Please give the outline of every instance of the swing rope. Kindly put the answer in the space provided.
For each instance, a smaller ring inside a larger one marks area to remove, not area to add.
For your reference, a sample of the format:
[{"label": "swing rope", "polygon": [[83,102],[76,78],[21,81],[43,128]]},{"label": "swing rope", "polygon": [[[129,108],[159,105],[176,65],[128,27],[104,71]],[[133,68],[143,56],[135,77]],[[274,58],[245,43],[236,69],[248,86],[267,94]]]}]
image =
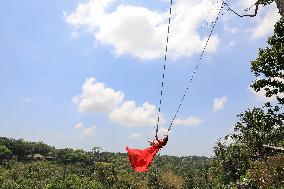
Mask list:
[{"label": "swing rope", "polygon": [[172,14],[172,10],[173,0],[170,1],[169,13],[168,22],[167,31],[166,42],[165,51],[163,67],[161,83],[160,96],[158,109],[158,113],[156,125],[156,132],[155,137],[157,141],[158,139],[158,134],[160,119],[161,109],[163,97],[164,87],[165,80],[166,66],[167,61],[168,49],[169,39],[170,29]]},{"label": "swing rope", "polygon": [[[173,117],[170,124],[169,128],[167,129],[167,133],[165,136],[167,137],[179,112],[181,107],[188,92],[191,84],[196,74],[200,64],[201,64],[206,50],[208,46],[209,42],[211,38],[216,25],[221,15],[222,10],[224,7],[225,3],[223,1],[220,7],[216,19],[211,23],[213,24],[211,29],[207,40],[200,56],[194,68],[193,73],[190,78],[186,88],[181,99],[180,98],[179,104]],[[156,139],[158,139],[158,131],[160,119],[161,106],[162,102],[163,94],[164,83],[166,66],[168,49],[169,35],[168,35],[167,38],[166,48],[166,53],[164,59],[163,71],[162,80],[161,90],[160,97],[160,102],[158,112],[158,118],[156,128]],[[170,28],[172,9],[172,4],[173,4],[172,0],[171,0],[170,13],[168,29],[168,33],[169,34]]]},{"label": "swing rope", "polygon": [[223,1],[220,7],[219,11],[215,20],[215,21],[211,23],[213,24],[207,40],[204,47],[202,52],[199,58],[195,67],[192,75],[189,80],[188,84],[182,97],[180,101],[176,111],[173,117],[169,127],[168,129],[168,133],[166,134],[169,134],[169,130],[170,131],[177,116],[183,103],[186,96],[188,92],[190,86],[198,70],[199,66],[202,62],[205,52],[208,46],[209,42],[211,38],[216,25],[221,15],[222,10],[224,6],[224,2]]}]

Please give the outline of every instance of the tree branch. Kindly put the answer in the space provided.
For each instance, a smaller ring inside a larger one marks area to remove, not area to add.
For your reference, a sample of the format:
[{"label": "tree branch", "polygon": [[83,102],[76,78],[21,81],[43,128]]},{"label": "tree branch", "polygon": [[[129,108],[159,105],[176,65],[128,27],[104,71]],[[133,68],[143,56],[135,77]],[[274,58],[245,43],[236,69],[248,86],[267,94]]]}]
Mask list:
[{"label": "tree branch", "polygon": [[224,4],[228,9],[228,10],[232,12],[239,17],[255,17],[257,15],[259,7],[259,3],[257,2],[254,4],[255,6],[254,14],[246,14],[242,15],[237,12],[231,8],[230,7],[225,1]]}]

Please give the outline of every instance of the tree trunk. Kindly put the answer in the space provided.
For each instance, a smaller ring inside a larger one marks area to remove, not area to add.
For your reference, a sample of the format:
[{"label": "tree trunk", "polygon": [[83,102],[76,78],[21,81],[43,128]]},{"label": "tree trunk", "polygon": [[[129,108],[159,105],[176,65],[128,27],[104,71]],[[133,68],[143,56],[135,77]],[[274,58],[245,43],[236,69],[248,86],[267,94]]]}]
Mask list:
[{"label": "tree trunk", "polygon": [[284,0],[275,0],[275,1],[277,5],[278,10],[279,8],[279,12],[282,17],[284,17]]}]

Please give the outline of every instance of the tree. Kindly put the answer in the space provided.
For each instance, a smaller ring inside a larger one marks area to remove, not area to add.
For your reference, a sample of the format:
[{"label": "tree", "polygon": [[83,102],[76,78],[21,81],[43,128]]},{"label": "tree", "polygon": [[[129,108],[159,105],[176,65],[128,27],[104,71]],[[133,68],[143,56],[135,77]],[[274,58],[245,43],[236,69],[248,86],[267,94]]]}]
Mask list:
[{"label": "tree", "polygon": [[256,161],[264,161],[269,157],[279,154],[278,151],[268,148],[264,145],[276,145],[284,140],[284,116],[279,113],[279,107],[264,107],[262,108],[256,108],[250,109],[241,114],[238,115],[239,119],[234,128],[234,133],[225,136],[225,141],[219,141],[215,147],[215,156],[213,166],[209,172],[211,172],[209,177],[212,182],[213,188],[223,188],[229,185],[234,186],[238,182],[242,181],[242,178],[246,178],[247,174],[251,167],[251,164]]},{"label": "tree", "polygon": [[114,167],[112,163],[100,162],[99,161],[96,165],[94,175],[95,173],[95,178],[102,183],[108,188],[113,188],[115,183],[116,183],[117,179],[117,176]]},{"label": "tree", "polygon": [[274,31],[274,35],[268,39],[268,44],[271,46],[264,49],[259,49],[259,56],[256,60],[251,62],[251,70],[255,75],[258,79],[255,80],[251,86],[257,92],[264,90],[267,97],[272,97],[272,96],[276,97],[280,105],[284,105],[284,74],[284,18],[281,18],[275,25]]},{"label": "tree", "polygon": [[283,165],[284,160],[284,156],[280,157],[271,157],[267,159],[267,160],[263,162],[259,162],[259,161],[253,163],[252,167],[249,174],[251,182],[258,188],[271,188],[271,186],[274,186],[274,188],[283,188],[284,184],[284,163]]},{"label": "tree", "polygon": [[184,182],[183,178],[174,174],[170,171],[165,171],[160,174],[160,178],[159,179],[162,187],[160,188],[169,189],[182,189],[183,187]]},{"label": "tree", "polygon": [[214,148],[215,156],[212,166],[213,165],[210,170],[210,176],[209,176],[213,186],[213,188],[224,188],[224,186],[226,186],[230,184],[235,183],[240,180],[241,176],[245,175],[250,166],[250,155],[249,150],[246,146],[241,144],[233,143],[229,145],[226,145],[222,142],[220,140]]},{"label": "tree", "polygon": [[7,160],[11,158],[12,156],[12,152],[5,146],[0,146],[0,161]]},{"label": "tree", "polygon": [[261,159],[265,159],[269,155],[273,154],[275,152],[266,148],[264,145],[273,145],[273,146],[278,144],[284,140],[284,115],[279,113],[279,107],[270,108],[272,107],[264,107],[264,109],[258,108],[253,108],[252,110],[248,110],[243,113],[238,115],[240,119],[235,126],[234,133],[225,137],[234,141],[234,143],[244,145],[250,150],[251,158],[254,160]]},{"label": "tree", "polygon": [[50,145],[45,144],[42,142],[32,142],[30,143],[31,153],[34,154],[40,154],[46,156],[51,155],[51,153],[54,153],[54,147],[48,146]]},{"label": "tree", "polygon": [[4,137],[0,137],[0,145],[5,146],[8,148],[12,151],[13,155],[18,156],[19,159],[24,159],[24,155],[25,156],[30,154],[32,149],[30,143],[30,142],[25,141],[22,139],[17,140],[13,139],[9,139]]},{"label": "tree", "polygon": [[[284,115],[282,110],[284,103],[284,49],[284,19],[283,17],[275,24],[274,35],[268,39],[269,47],[259,50],[259,56],[256,60],[251,62],[251,70],[257,78],[252,84],[252,88],[257,92],[264,90],[267,97],[277,97],[278,105],[273,107],[271,102],[267,103],[261,108],[252,108],[238,115],[239,121],[235,124],[234,133],[228,135],[224,138],[227,143],[219,141],[215,149],[215,155],[209,175],[213,188],[228,188],[243,184],[252,188],[256,188],[279,187],[283,179],[283,173],[278,171],[283,169],[278,165],[282,158],[283,152],[279,152],[278,148],[273,146],[278,146],[284,142]],[[274,0],[260,0],[256,3],[266,5],[272,3]],[[279,1],[275,0],[276,3],[284,3]],[[273,157],[279,155],[281,158]]]}]

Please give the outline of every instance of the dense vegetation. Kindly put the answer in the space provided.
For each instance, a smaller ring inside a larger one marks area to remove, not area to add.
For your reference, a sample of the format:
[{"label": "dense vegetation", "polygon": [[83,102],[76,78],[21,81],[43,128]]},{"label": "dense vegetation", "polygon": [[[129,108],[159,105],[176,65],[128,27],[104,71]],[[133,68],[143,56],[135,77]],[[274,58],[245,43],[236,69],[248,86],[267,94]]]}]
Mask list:
[{"label": "dense vegetation", "polygon": [[[239,185],[247,186],[245,188],[268,188],[268,186],[274,186],[274,188],[283,188],[284,184],[284,157],[283,153],[272,149],[267,149],[261,144],[257,145],[259,141],[267,139],[265,138],[245,141],[254,133],[259,133],[258,137],[264,136],[262,132],[252,132],[256,130],[243,128],[239,125],[244,121],[243,117],[236,127],[247,131],[242,134],[231,136],[235,140],[230,145],[226,145],[219,141],[214,150],[216,154],[214,158],[198,157],[184,157],[162,156],[158,155],[148,173],[134,173],[129,165],[126,154],[118,153],[100,152],[100,148],[95,148],[90,152],[86,152],[82,150],[62,149],[56,149],[40,142],[30,142],[5,138],[0,138],[0,189],[7,189],[36,188],[41,189],[67,189],[71,188],[78,189],[139,188],[167,189],[198,188],[234,188]],[[33,160],[29,158],[28,154],[37,154],[39,153],[43,154],[47,157],[55,157],[50,160]],[[255,109],[256,112],[263,116],[264,112]],[[273,136],[270,140],[274,141]]]},{"label": "dense vegetation", "polygon": [[[185,157],[157,156],[154,164],[151,168],[150,172],[146,174],[133,172],[128,162],[126,154],[101,152],[99,148],[94,148],[93,152],[86,152],[82,150],[62,149],[56,149],[40,142],[29,142],[21,140],[10,139],[2,137],[0,141],[1,166],[0,167],[0,188],[6,189],[27,188],[48,188],[65,189],[74,188],[79,189],[84,188],[88,189],[95,188],[182,188],[189,188],[193,187],[198,188],[208,188],[207,183],[208,178],[207,173],[210,160],[204,157]],[[27,158],[29,154],[40,154],[55,157],[51,161],[43,160],[32,160]]]}]

